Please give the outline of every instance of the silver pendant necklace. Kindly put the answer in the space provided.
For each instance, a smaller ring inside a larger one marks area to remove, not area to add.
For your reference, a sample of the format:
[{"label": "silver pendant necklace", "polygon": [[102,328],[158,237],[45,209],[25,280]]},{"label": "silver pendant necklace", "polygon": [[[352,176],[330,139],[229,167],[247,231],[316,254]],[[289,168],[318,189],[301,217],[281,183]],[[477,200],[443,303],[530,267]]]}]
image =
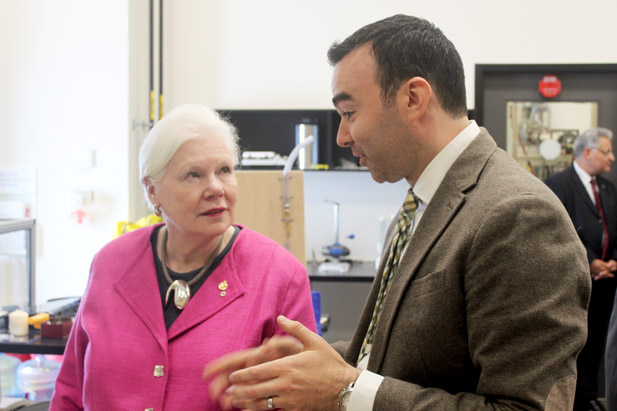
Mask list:
[{"label": "silver pendant necklace", "polygon": [[197,283],[205,274],[218,254],[219,251],[224,238],[224,233],[221,237],[214,252],[196,276],[187,283],[186,281],[180,279],[178,280],[172,280],[166,264],[166,247],[168,235],[168,231],[166,228],[163,237],[161,251],[162,268],[166,281],[170,284],[167,290],[165,298],[165,307],[167,307],[171,291],[174,291],[174,305],[181,310],[187,305],[191,298],[190,287]]}]

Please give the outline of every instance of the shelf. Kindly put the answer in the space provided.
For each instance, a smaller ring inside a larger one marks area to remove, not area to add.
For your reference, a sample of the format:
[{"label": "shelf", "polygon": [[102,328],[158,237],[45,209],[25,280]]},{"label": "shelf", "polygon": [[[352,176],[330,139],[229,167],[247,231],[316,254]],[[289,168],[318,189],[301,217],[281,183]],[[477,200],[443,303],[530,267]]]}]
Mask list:
[{"label": "shelf", "polygon": [[28,251],[24,248],[23,250],[7,249],[0,249],[0,256],[13,256],[24,257],[28,255]]},{"label": "shelf", "polygon": [[0,234],[2,234],[17,231],[26,230],[30,230],[34,229],[35,225],[35,219],[0,219]]}]

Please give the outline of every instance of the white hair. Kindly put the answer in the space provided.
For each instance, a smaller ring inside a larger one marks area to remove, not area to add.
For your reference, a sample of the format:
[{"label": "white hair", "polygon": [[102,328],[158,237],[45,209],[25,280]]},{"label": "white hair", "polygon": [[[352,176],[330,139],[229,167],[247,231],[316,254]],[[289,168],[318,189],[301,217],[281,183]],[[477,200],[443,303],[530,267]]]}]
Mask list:
[{"label": "white hair", "polygon": [[141,147],[139,157],[140,181],[144,188],[147,202],[152,207],[145,182],[147,177],[154,182],[158,181],[162,176],[166,167],[181,145],[188,141],[215,135],[222,137],[229,149],[235,167],[239,162],[239,150],[237,130],[230,122],[222,118],[216,111],[202,105],[186,104],[177,107],[171,111],[164,117],[150,130]]},{"label": "white hair", "polygon": [[573,152],[574,158],[579,158],[587,147],[594,149],[599,148],[599,137],[605,137],[612,141],[613,133],[610,129],[598,127],[596,128],[591,128],[586,130],[577,137],[573,145]]}]

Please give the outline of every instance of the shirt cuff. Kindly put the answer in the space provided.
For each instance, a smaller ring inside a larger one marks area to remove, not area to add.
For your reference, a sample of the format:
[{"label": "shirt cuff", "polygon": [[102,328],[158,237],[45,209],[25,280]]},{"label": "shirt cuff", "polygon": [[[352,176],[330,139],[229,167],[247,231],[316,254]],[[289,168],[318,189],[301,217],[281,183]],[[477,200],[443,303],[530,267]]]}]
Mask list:
[{"label": "shirt cuff", "polygon": [[348,406],[348,411],[360,411],[371,410],[373,409],[373,405],[377,391],[384,378],[383,376],[364,370],[361,373],[355,383]]}]

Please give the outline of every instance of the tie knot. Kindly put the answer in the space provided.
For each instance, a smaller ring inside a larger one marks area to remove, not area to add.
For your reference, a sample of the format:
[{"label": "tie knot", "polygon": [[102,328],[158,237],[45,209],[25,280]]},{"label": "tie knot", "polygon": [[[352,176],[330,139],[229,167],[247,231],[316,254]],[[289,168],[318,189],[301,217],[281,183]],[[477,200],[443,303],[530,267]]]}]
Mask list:
[{"label": "tie knot", "polygon": [[409,189],[409,190],[402,206],[401,216],[406,218],[410,220],[414,218],[413,217],[417,208],[419,200],[415,194],[414,195],[413,189]]}]

